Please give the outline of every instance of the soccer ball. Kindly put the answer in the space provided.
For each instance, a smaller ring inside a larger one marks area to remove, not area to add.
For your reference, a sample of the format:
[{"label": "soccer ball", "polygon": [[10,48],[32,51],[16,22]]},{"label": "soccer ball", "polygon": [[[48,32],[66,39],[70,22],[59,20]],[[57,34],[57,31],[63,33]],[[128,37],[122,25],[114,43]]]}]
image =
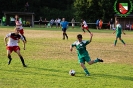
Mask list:
[{"label": "soccer ball", "polygon": [[69,73],[71,76],[75,76],[75,71],[74,70],[70,70]]}]

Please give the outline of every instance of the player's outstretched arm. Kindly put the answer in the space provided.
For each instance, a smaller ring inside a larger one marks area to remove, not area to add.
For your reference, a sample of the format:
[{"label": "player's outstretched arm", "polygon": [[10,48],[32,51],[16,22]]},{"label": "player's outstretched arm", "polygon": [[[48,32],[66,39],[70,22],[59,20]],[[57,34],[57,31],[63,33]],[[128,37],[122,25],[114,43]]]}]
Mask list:
[{"label": "player's outstretched arm", "polygon": [[91,36],[90,39],[90,43],[92,40],[93,35],[92,32],[90,36]]},{"label": "player's outstretched arm", "polygon": [[70,49],[70,51],[73,51],[73,48],[71,44]]},{"label": "player's outstretched arm", "polygon": [[114,34],[116,31],[116,30],[112,33]]}]

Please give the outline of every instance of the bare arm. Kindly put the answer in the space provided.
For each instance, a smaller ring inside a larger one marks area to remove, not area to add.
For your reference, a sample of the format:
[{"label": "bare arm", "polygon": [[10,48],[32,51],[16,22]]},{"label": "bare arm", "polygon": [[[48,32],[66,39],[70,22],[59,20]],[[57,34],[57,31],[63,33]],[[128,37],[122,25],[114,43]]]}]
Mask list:
[{"label": "bare arm", "polygon": [[125,35],[124,29],[122,29],[123,34]]},{"label": "bare arm", "polygon": [[73,51],[73,47],[71,45],[70,47],[70,51],[72,52]]},{"label": "bare arm", "polygon": [[92,32],[90,36],[91,36],[90,39],[90,43],[92,40],[93,35]]},{"label": "bare arm", "polygon": [[116,31],[116,30],[112,33],[114,34]]},{"label": "bare arm", "polygon": [[7,37],[5,37],[4,40],[6,47],[7,45]]},{"label": "bare arm", "polygon": [[26,41],[24,39],[23,41],[23,48],[25,51],[25,45]]}]

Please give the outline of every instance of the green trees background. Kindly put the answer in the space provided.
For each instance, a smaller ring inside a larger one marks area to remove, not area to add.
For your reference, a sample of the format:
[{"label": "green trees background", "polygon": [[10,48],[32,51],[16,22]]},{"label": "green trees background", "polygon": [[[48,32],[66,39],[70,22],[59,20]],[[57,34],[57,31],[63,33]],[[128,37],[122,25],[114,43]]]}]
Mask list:
[{"label": "green trees background", "polygon": [[[94,22],[99,18],[103,19],[104,22],[108,22],[108,21],[112,16],[113,18],[115,13],[113,8],[114,2],[117,0],[27,0],[0,0],[1,5],[0,6],[0,19],[3,15],[2,11],[24,12],[25,3],[28,2],[29,4],[29,12],[34,12],[35,14],[35,20],[39,20],[40,17],[45,18],[47,18],[47,20],[65,17],[68,21],[72,21],[70,20],[75,17],[76,21],[80,21],[80,19],[84,19],[88,22]],[[130,0],[125,0],[128,1]]]}]

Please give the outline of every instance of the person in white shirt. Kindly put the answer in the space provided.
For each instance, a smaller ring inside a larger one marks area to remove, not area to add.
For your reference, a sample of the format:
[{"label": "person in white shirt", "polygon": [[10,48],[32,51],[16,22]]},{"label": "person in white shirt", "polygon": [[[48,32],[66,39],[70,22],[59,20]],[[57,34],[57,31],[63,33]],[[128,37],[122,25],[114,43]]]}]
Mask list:
[{"label": "person in white shirt", "polygon": [[24,38],[27,43],[26,37],[24,35],[24,30],[22,25],[22,21],[20,19],[19,21],[19,16],[17,15],[15,15],[15,21],[16,27],[19,32]]},{"label": "person in white shirt", "polygon": [[91,35],[91,33],[85,20],[81,19],[81,26],[84,33],[85,33],[85,29],[84,31],[85,28]]},{"label": "person in white shirt", "polygon": [[[19,32],[18,28],[15,28],[15,32],[7,34],[5,38],[4,37],[5,46],[6,44],[7,53],[8,59],[9,57],[8,65],[10,65],[10,64],[12,60],[12,59],[11,55],[12,51],[16,52],[20,58],[21,61],[23,65],[23,67],[27,67],[25,64],[24,60],[20,52],[20,47],[18,45],[18,41],[20,38],[23,42],[23,48],[25,51],[25,42],[26,42],[23,37],[23,36],[19,34]],[[9,41],[8,39],[9,37]],[[7,42],[7,40],[8,40],[8,41]]]}]

